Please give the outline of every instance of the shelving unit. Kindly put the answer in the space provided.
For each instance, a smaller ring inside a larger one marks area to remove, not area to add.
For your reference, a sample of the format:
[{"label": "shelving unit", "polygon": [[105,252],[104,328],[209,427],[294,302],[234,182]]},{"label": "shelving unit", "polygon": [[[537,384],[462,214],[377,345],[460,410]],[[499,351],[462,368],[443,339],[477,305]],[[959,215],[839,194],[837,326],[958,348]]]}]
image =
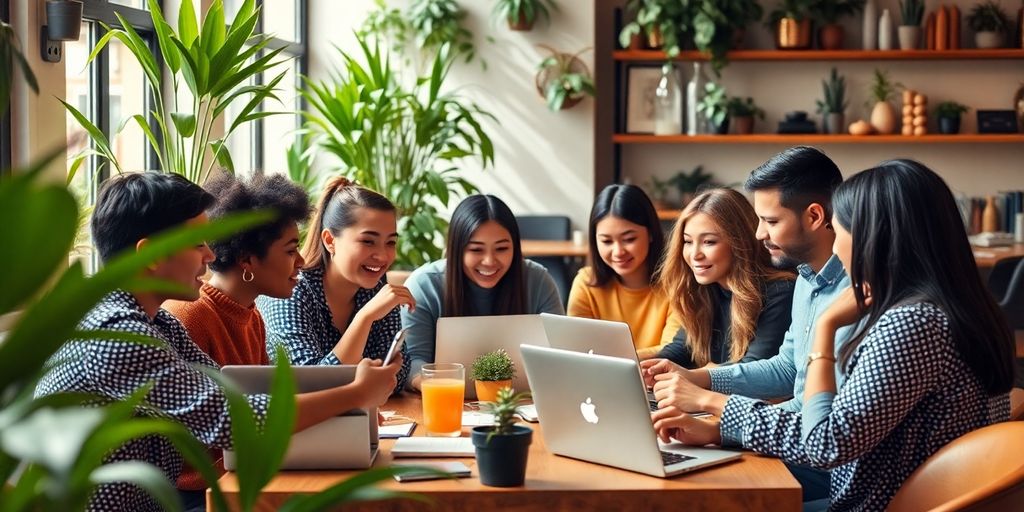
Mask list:
[{"label": "shelving unit", "polygon": [[[703,145],[736,144],[925,144],[948,145],[981,144],[1024,145],[1024,134],[973,134],[951,135],[931,134],[922,136],[882,135],[863,136],[815,134],[780,134],[669,136],[621,133],[623,125],[621,107],[625,86],[625,70],[633,63],[663,62],[666,58],[665,52],[658,50],[623,50],[617,46],[617,32],[626,0],[598,0],[595,12],[595,75],[598,94],[594,125],[595,155],[594,190],[621,180],[623,146],[656,144]],[[803,61],[809,62],[836,61],[964,61],[997,60],[1017,61],[1024,67],[1024,49],[894,50],[788,50],[753,49],[732,51],[728,55],[729,62],[780,62]],[[696,51],[683,51],[676,59],[683,61],[708,60],[707,55]]]}]

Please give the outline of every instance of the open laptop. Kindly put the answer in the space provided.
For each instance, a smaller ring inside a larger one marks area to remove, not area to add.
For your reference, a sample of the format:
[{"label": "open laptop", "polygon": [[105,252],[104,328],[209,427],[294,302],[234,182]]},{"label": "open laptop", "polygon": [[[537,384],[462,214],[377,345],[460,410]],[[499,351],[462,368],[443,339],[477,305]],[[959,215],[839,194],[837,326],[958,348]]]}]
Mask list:
[{"label": "open laptop", "polygon": [[524,370],[519,348],[520,344],[547,345],[547,338],[539,315],[506,315],[501,316],[443,317],[438,320],[436,328],[435,363],[460,363],[465,366],[466,392],[466,399],[475,399],[475,389],[472,385],[471,370],[473,362],[478,356],[503,348],[515,364],[516,374],[512,384],[516,391],[529,390],[529,383]]},{"label": "open laptop", "polygon": [[[325,421],[293,434],[281,469],[364,469],[370,467],[378,452],[377,411],[356,409],[342,415]],[[337,366],[292,366],[298,394],[337,387],[353,382],[357,368],[352,365]],[[236,384],[241,392],[247,394],[261,394],[270,392],[275,366],[238,366],[228,365],[221,369],[222,374]],[[236,469],[236,458],[232,451],[224,450],[225,469],[232,470]]]},{"label": "open laptop", "polygon": [[549,346],[553,348],[638,360],[628,324],[622,322],[565,316],[544,313],[540,315]]},{"label": "open laptop", "polygon": [[615,467],[659,477],[667,477],[741,458],[740,452],[717,449],[685,446],[679,443],[662,444],[655,434],[646,402],[644,386],[635,360],[524,345],[521,349],[547,448],[556,454]]}]

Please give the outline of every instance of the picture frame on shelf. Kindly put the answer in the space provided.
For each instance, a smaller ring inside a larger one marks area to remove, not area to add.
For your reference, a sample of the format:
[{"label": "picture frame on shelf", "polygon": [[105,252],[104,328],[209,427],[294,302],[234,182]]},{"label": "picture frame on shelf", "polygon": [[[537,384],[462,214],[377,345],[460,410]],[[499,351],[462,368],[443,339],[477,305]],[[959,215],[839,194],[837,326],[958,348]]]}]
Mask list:
[{"label": "picture frame on shelf", "polygon": [[634,134],[653,134],[655,125],[654,106],[655,91],[661,78],[661,67],[648,65],[633,65],[627,68],[625,89],[624,132]]}]

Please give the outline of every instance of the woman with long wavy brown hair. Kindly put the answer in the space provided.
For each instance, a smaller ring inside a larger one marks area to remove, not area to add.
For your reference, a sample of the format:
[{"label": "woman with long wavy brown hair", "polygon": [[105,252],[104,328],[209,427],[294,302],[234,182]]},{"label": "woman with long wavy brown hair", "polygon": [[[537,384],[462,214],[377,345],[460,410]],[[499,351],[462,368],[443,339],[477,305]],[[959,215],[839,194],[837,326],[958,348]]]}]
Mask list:
[{"label": "woman with long wavy brown hair", "polygon": [[794,274],[772,268],[769,253],[756,238],[758,219],[749,201],[736,190],[722,188],[706,191],[692,200],[676,222],[658,279],[683,327],[672,343],[666,346],[658,355],[688,369],[714,364],[744,362],[771,357],[777,353],[789,324]]}]

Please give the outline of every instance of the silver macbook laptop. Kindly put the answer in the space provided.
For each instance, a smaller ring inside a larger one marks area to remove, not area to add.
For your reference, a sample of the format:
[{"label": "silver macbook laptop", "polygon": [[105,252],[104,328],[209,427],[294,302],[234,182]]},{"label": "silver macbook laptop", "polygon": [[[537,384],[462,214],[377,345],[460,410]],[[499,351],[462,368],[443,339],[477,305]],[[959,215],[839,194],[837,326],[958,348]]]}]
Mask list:
[{"label": "silver macbook laptop", "polygon": [[475,390],[472,384],[471,371],[473,361],[481,355],[503,348],[514,362],[516,370],[513,386],[517,392],[529,389],[529,385],[523,366],[519,348],[520,344],[548,345],[540,315],[506,315],[501,316],[443,317],[438,320],[436,328],[435,363],[460,363],[465,366],[466,388],[466,399],[475,399]]},{"label": "silver macbook laptop", "polygon": [[[357,409],[337,417],[326,420],[293,435],[281,469],[362,469],[370,467],[378,452],[377,418],[376,411]],[[355,375],[355,366],[292,366],[298,393],[304,393],[337,387],[353,382]],[[275,366],[228,366],[221,368],[222,374],[236,384],[240,391],[247,394],[269,393]],[[236,458],[232,451],[224,450],[225,469],[234,470],[236,466]]]},{"label": "silver macbook laptop", "polygon": [[628,324],[621,322],[557,315],[542,313],[541,318],[549,346],[553,348],[638,360]]},{"label": "silver macbook laptop", "polygon": [[679,443],[661,444],[653,429],[642,380],[635,360],[524,345],[521,349],[547,448],[556,454],[606,465],[659,477],[667,477],[741,458],[741,452],[685,446]]}]

